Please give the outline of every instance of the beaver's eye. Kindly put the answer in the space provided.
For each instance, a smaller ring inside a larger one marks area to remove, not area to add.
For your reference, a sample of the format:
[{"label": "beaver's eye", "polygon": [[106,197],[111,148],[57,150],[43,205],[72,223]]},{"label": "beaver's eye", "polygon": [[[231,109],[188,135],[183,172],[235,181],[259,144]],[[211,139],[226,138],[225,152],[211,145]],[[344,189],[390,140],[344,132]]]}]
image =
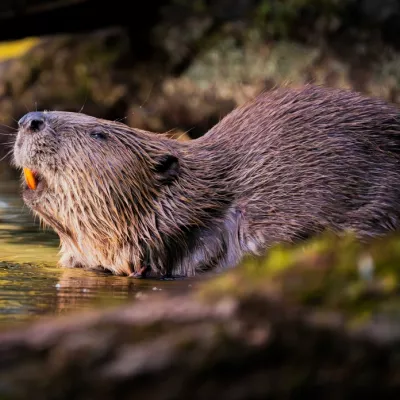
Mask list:
[{"label": "beaver's eye", "polygon": [[99,131],[94,131],[90,133],[90,135],[91,137],[97,140],[106,140],[107,138],[107,134],[103,132]]}]

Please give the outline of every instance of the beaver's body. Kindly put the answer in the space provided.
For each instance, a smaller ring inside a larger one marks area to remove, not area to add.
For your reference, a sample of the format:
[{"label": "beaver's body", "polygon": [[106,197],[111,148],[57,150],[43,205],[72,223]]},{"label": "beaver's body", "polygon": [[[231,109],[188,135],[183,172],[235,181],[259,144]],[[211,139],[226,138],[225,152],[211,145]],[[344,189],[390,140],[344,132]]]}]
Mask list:
[{"label": "beaver's body", "polygon": [[102,267],[119,274],[143,271],[145,263],[155,272],[191,275],[200,270],[235,266],[246,253],[259,254],[272,245],[281,242],[295,242],[326,230],[340,232],[353,229],[360,238],[379,236],[400,227],[400,114],[397,108],[382,101],[347,91],[308,86],[301,89],[280,89],[260,95],[252,102],[233,111],[203,137],[189,142],[181,142],[126,127],[122,124],[100,120],[80,114],[55,112],[27,114],[21,121],[21,128],[15,147],[15,164],[34,170],[40,183],[35,191],[25,189],[25,202],[60,234],[62,245],[62,264],[67,266]]}]

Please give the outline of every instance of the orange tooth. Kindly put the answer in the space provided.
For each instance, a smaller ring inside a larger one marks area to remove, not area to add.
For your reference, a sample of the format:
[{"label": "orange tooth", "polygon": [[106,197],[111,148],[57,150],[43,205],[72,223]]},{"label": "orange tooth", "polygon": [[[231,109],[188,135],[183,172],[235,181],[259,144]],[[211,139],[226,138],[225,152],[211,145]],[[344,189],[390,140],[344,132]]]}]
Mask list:
[{"label": "orange tooth", "polygon": [[27,168],[23,168],[23,170],[25,178],[27,184],[30,189],[35,190],[37,185],[37,183],[34,174],[31,170]]}]

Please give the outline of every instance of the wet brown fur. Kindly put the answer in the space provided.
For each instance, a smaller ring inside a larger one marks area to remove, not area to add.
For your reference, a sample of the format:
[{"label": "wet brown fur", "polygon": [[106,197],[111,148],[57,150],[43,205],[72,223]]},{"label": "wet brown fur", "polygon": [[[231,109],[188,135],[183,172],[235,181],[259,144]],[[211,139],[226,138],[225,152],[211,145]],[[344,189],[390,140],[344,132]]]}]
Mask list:
[{"label": "wet brown fur", "polygon": [[[124,124],[102,120],[76,113],[46,112],[45,128],[40,132],[28,133],[21,128],[15,146],[15,165],[37,170],[43,178],[42,188],[35,192],[25,189],[23,198],[33,211],[58,232],[61,240],[61,265],[108,269],[116,274],[129,274],[142,268],[146,262],[154,273],[193,275],[198,271],[235,266],[245,254],[260,254],[275,243],[299,241],[326,230],[337,232],[352,230],[361,238],[375,237],[398,229],[400,225],[400,133],[399,109],[379,99],[371,98],[349,91],[312,86],[297,89],[283,88],[263,94],[229,114],[203,137],[189,142],[183,142],[129,127]],[[107,139],[98,141],[89,135],[96,130],[106,133]]]}]

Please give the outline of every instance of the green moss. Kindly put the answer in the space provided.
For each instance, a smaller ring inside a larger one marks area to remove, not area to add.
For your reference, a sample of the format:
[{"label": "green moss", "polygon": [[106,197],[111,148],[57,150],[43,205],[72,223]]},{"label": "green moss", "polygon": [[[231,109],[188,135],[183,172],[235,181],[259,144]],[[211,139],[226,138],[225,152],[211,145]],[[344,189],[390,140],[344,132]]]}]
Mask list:
[{"label": "green moss", "polygon": [[324,25],[329,26],[334,19],[340,19],[341,13],[346,4],[337,0],[290,0],[276,1],[262,0],[257,8],[255,12],[255,21],[263,30],[268,35],[284,37],[290,36],[292,31],[298,26],[305,14],[313,15],[313,21],[324,21]]},{"label": "green moss", "polygon": [[398,308],[400,302],[399,291],[400,269],[400,237],[394,236],[373,241],[367,245],[363,245],[350,235],[342,238],[327,235],[300,246],[277,246],[271,249],[265,257],[246,259],[241,266],[231,273],[207,283],[200,294],[214,298],[222,294],[228,294],[238,297],[252,293],[257,293],[280,298],[282,301],[323,311],[337,311],[348,317],[351,324],[363,321],[377,314],[386,314]]}]

